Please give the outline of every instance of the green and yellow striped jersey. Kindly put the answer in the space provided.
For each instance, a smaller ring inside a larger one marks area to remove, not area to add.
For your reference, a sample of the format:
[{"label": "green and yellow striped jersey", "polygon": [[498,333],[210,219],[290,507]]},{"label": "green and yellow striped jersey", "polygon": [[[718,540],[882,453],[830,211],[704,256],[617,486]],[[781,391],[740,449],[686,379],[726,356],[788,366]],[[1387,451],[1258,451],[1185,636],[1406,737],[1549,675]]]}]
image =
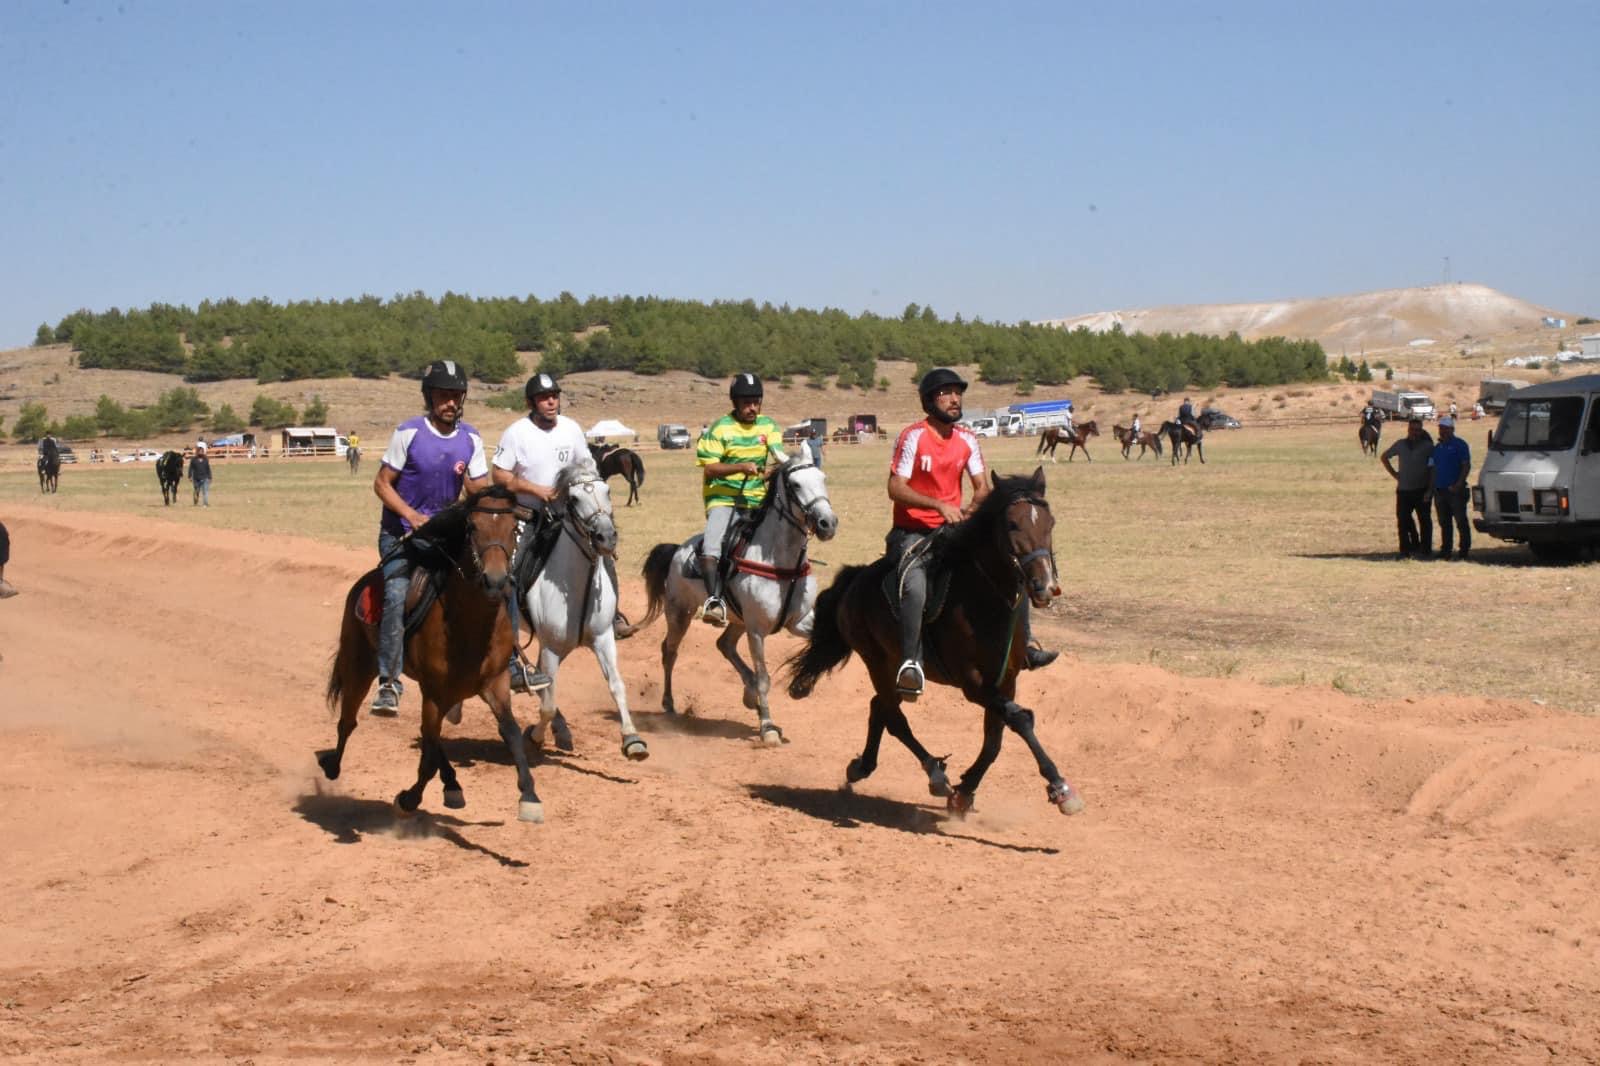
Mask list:
[{"label": "green and yellow striped jersey", "polygon": [[[785,456],[781,449],[782,432],[776,421],[765,415],[759,415],[753,423],[740,423],[731,414],[720,417],[700,438],[697,447],[696,462],[703,467],[713,463],[754,463],[764,471],[769,461],[781,462]],[[765,497],[766,484],[762,477],[736,474],[729,477],[704,480],[703,497],[706,508],[734,506],[747,509],[758,507]]]}]

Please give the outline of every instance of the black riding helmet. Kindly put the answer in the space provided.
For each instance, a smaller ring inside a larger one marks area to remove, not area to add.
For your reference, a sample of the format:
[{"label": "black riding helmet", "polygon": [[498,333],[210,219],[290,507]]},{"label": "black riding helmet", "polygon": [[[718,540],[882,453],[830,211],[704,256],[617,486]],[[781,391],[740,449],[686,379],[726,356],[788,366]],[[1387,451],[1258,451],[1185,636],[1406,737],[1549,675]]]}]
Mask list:
[{"label": "black riding helmet", "polygon": [[558,381],[551,374],[540,372],[529,378],[525,386],[525,398],[530,402],[543,395],[554,394],[560,395],[562,391]]},{"label": "black riding helmet", "polygon": [[918,389],[924,411],[931,413],[931,400],[938,391],[950,386],[955,386],[963,395],[969,384],[953,370],[941,367],[929,371],[920,381]]},{"label": "black riding helmet", "polygon": [[762,399],[764,395],[763,383],[757,374],[747,372],[743,372],[736,375],[731,384],[729,391],[730,400],[736,403],[741,399]]},{"label": "black riding helmet", "polygon": [[434,387],[466,393],[468,389],[468,380],[465,372],[455,360],[435,360],[426,368],[421,381],[421,388],[425,398]]}]

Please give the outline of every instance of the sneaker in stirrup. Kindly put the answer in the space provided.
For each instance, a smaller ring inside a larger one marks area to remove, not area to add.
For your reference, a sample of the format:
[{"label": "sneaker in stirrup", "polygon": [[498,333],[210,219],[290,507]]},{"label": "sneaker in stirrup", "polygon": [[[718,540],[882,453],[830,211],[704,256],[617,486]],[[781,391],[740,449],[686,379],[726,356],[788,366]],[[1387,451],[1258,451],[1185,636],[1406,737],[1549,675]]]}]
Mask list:
[{"label": "sneaker in stirrup", "polygon": [[699,613],[700,619],[713,627],[722,628],[727,624],[726,607],[720,598],[713,596],[706,599]]},{"label": "sneaker in stirrup", "polygon": [[535,694],[547,688],[552,684],[548,675],[525,666],[521,659],[513,659],[510,665],[510,686],[513,692]]},{"label": "sneaker in stirrup", "polygon": [[925,678],[922,665],[916,659],[907,659],[898,670],[896,684],[897,692],[904,700],[913,701],[924,692]]},{"label": "sneaker in stirrup", "polygon": [[1036,644],[1029,644],[1025,650],[1025,665],[1028,670],[1037,670],[1049,665],[1058,657],[1060,651],[1052,650],[1047,650]]},{"label": "sneaker in stirrup", "polygon": [[370,706],[370,711],[374,716],[395,717],[398,713],[400,699],[403,689],[402,683],[397,679],[381,679],[376,694]]}]

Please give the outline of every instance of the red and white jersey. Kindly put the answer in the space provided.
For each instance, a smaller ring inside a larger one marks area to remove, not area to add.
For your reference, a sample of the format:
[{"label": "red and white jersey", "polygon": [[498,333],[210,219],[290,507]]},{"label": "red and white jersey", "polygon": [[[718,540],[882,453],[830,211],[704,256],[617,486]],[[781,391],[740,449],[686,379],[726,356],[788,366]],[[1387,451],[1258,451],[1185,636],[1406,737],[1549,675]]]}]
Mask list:
[{"label": "red and white jersey", "polygon": [[[954,426],[948,438],[942,437],[924,419],[903,429],[897,439],[891,464],[891,474],[905,478],[912,490],[960,509],[962,502],[962,472],[977,478],[983,475],[985,466],[976,436],[963,426]],[[944,525],[944,520],[936,509],[908,507],[896,502],[893,513],[893,526],[908,529],[934,529]]]}]

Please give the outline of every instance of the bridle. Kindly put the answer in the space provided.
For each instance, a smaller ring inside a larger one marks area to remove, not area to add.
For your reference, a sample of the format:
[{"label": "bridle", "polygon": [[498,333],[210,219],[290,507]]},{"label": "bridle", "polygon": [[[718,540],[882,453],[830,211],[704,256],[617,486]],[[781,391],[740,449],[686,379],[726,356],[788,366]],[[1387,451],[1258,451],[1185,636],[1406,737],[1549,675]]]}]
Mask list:
[{"label": "bridle", "polygon": [[[1042,558],[1048,558],[1052,575],[1059,573],[1052,545],[1036,548],[1019,555],[1010,545],[1011,538],[1007,537],[1007,559],[1021,584],[1013,603],[1025,594],[1030,582],[1026,567]],[[1011,508],[1024,503],[1050,513],[1048,502],[1042,497],[1023,492],[1006,503],[1005,513],[1009,514]],[[984,572],[996,589],[1003,587],[985,568],[982,559],[975,556],[973,561],[979,570]]]},{"label": "bridle", "polygon": [[[586,558],[593,562],[601,553],[597,543],[601,533],[599,526],[601,521],[609,516],[600,504],[595,486],[602,481],[597,475],[583,475],[570,480],[565,487],[567,505],[562,508],[561,520],[563,531],[572,538]],[[580,519],[572,505],[576,500],[575,494],[580,490],[595,502],[595,509],[587,519]]]},{"label": "bridle", "polygon": [[[506,556],[506,565],[510,570],[515,552],[515,544],[501,539],[489,540],[480,547],[478,535],[475,527],[468,521],[467,540],[473,564],[481,577],[484,573],[484,559],[488,552],[495,549],[499,550]],[[503,508],[495,507],[485,507],[475,503],[473,506],[461,508],[464,514],[488,514],[517,516],[517,508],[513,506]],[[515,523],[512,524],[513,536],[515,538]]]}]

